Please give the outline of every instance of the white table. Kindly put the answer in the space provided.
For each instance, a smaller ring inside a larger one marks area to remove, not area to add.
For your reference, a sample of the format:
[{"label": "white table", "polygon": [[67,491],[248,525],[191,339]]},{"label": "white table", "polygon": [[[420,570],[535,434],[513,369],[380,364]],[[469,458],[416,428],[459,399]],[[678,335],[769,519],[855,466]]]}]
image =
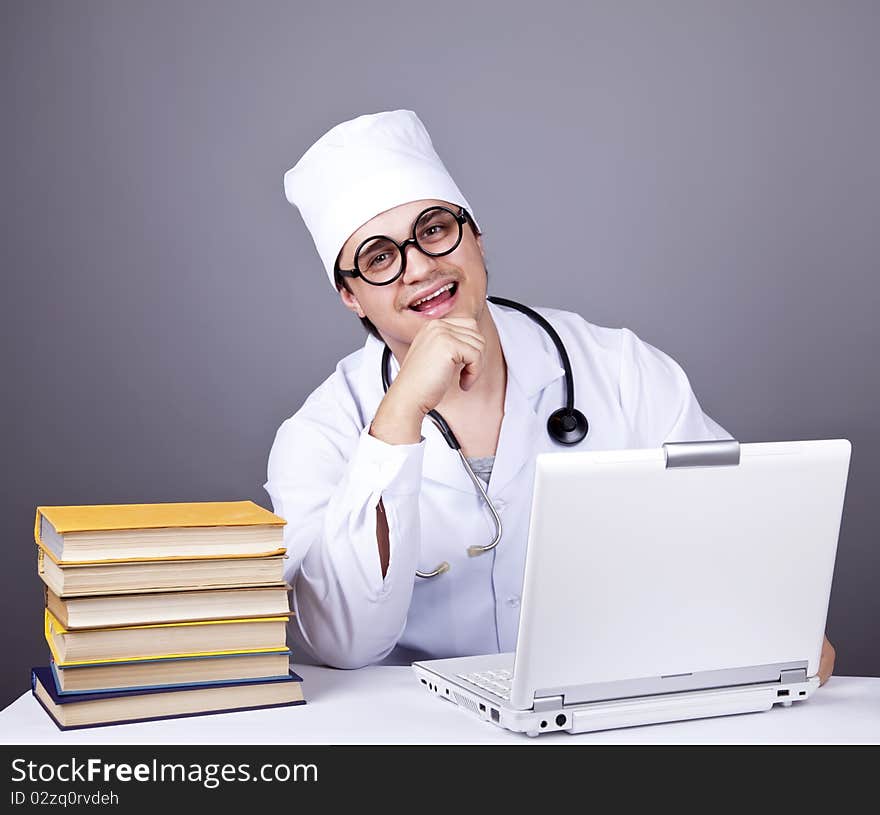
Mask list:
[{"label": "white table", "polygon": [[535,738],[514,734],[480,720],[423,689],[409,667],[373,666],[350,672],[308,665],[293,665],[304,680],[305,706],[300,706],[60,732],[28,691],[0,713],[0,744],[342,744],[395,743],[546,745],[551,744],[746,744],[761,743],[784,744],[880,743],[880,678],[833,677],[808,700],[785,708],[778,706],[767,712],[583,734],[552,733]]}]

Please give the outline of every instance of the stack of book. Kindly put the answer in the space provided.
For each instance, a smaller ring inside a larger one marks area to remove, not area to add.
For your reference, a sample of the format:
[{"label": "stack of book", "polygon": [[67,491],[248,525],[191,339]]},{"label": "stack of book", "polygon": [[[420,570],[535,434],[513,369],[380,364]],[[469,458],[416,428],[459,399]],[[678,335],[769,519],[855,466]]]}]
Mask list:
[{"label": "stack of book", "polygon": [[290,613],[283,573],[283,519],[249,501],[38,507],[34,534],[38,549],[38,572],[45,585],[45,637],[52,657],[49,666],[32,668],[32,691],[61,729],[287,705],[304,704],[301,678],[290,669],[290,652],[286,644],[286,626]]}]

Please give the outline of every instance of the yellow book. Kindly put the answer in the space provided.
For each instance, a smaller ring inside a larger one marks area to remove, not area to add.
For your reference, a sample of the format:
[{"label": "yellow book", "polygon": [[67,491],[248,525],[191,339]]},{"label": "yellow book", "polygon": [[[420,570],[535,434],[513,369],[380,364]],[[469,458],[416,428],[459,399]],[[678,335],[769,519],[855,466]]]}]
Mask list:
[{"label": "yellow book", "polygon": [[146,561],[59,565],[41,549],[37,548],[38,575],[50,589],[61,597],[89,595],[114,595],[136,593],[228,588],[246,586],[280,586],[284,584],[284,556],[245,558],[223,558],[187,560],[173,559]]},{"label": "yellow book", "polygon": [[210,502],[65,506],[39,506],[36,511],[34,536],[37,545],[58,565],[179,559],[250,558],[284,554],[283,533],[284,519],[250,501]]},{"label": "yellow book", "polygon": [[139,688],[253,679],[265,679],[287,675],[289,668],[290,650],[283,651],[217,655],[172,659],[141,660],[54,667],[58,690],[63,693],[101,692],[114,689]]},{"label": "yellow book", "polygon": [[289,585],[283,584],[279,586],[259,587],[239,587],[230,589],[116,594],[61,598],[46,585],[45,590],[46,607],[67,630],[122,627],[168,623],[177,623],[226,619],[249,619],[291,615],[288,597]]},{"label": "yellow book", "polygon": [[78,665],[148,659],[164,659],[237,653],[263,653],[286,648],[286,632],[287,616],[260,618],[172,623],[68,631],[46,607],[44,626],[45,637],[55,662],[60,666]]}]

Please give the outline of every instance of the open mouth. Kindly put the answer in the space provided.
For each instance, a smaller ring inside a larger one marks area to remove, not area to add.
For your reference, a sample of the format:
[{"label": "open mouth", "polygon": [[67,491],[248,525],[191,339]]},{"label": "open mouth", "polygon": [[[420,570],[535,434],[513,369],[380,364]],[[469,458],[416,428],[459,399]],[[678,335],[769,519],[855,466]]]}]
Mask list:
[{"label": "open mouth", "polygon": [[452,301],[457,292],[458,286],[457,282],[450,282],[429,295],[410,304],[409,308],[420,313],[431,312]]}]

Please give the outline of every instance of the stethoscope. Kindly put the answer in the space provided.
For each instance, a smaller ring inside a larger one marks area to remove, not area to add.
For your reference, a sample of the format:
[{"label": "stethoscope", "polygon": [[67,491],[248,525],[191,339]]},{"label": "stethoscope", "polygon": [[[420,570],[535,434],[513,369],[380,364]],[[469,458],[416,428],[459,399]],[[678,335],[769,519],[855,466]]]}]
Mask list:
[{"label": "stethoscope", "polygon": [[[564,369],[566,388],[566,401],[565,406],[553,412],[547,420],[547,432],[553,440],[566,445],[573,445],[582,441],[588,433],[589,424],[586,418],[574,405],[574,386],[570,361],[566,350],[557,332],[544,317],[529,307],[507,299],[491,296],[486,299],[497,305],[514,309],[526,315],[541,327],[551,338],[557,350]],[[495,536],[491,543],[483,546],[470,546],[467,551],[469,556],[476,556],[494,549],[500,541],[502,534],[501,519],[487,493],[482,481],[475,474],[462,450],[456,437],[446,421],[438,411],[432,410],[428,414],[452,450],[457,452],[466,471],[491,512],[495,528]],[[384,392],[390,387],[390,370],[391,350],[386,345],[382,359],[382,377]],[[449,570],[449,563],[445,561],[430,572],[415,571],[417,576],[423,578],[435,577]]]}]

